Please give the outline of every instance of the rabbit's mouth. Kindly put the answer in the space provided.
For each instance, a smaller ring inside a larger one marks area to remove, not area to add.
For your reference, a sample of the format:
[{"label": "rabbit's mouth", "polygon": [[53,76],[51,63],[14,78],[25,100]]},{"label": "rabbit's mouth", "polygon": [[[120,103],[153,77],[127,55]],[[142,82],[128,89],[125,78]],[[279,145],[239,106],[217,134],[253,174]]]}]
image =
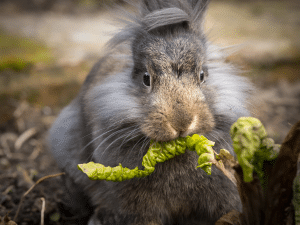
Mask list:
[{"label": "rabbit's mouth", "polygon": [[178,138],[179,137],[185,137],[187,136],[198,132],[198,128],[199,126],[198,122],[199,120],[197,116],[196,115],[190,120],[180,124],[173,121],[169,121],[164,119],[161,120],[159,124],[156,124],[153,120],[150,128],[148,123],[148,126],[142,127],[142,129],[146,135],[147,136],[152,139],[156,141],[170,141]]},{"label": "rabbit's mouth", "polygon": [[167,123],[168,129],[175,137],[176,138],[172,138],[175,139],[179,137],[185,137],[189,135],[194,133],[198,123],[198,117],[196,116],[194,116],[190,123],[186,123],[185,125],[180,127],[178,125],[176,129],[174,125],[173,127],[170,122]]}]

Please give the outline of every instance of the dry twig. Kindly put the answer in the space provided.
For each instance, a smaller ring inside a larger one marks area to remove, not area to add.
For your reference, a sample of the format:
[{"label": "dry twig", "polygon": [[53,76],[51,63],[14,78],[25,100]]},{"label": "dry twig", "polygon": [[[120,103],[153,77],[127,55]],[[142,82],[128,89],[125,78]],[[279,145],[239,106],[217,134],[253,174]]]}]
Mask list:
[{"label": "dry twig", "polygon": [[6,133],[2,135],[0,139],[1,145],[3,148],[3,152],[6,156],[8,159],[12,158],[11,150],[8,143],[9,140],[13,142],[15,142],[17,139],[18,138],[16,134],[14,133]]},{"label": "dry twig", "polygon": [[10,185],[10,186],[6,188],[6,190],[2,192],[3,195],[7,195],[14,187],[14,185]]},{"label": "dry twig", "polygon": [[36,185],[40,183],[46,179],[55,177],[60,176],[65,174],[64,172],[62,173],[50,175],[45,176],[41,178],[30,188],[29,189],[27,192],[25,192],[21,198],[21,199],[19,203],[18,208],[13,220],[16,221],[17,218],[21,208],[22,202],[23,204],[24,199]]},{"label": "dry twig", "polygon": [[45,198],[41,197],[43,198],[40,198],[42,202],[41,217],[41,225],[44,225],[44,219],[45,205]]},{"label": "dry twig", "polygon": [[237,186],[237,182],[236,179],[233,174],[232,174],[221,164],[216,160],[215,159],[212,161],[215,166],[221,171],[224,172],[222,173],[236,185],[234,186]]},{"label": "dry twig", "polygon": [[18,151],[22,146],[25,142],[37,133],[37,128],[33,127],[35,128],[31,128],[27,130],[19,136],[20,137],[16,140],[15,145],[15,150],[17,150]]},{"label": "dry twig", "polygon": [[227,166],[232,167],[237,164],[237,161],[233,158],[235,157],[230,158],[230,159],[219,155],[215,150],[213,150],[214,154],[220,156],[222,160],[222,163],[215,159],[212,160],[212,163],[229,179],[237,186],[237,181],[233,173],[232,173],[224,167],[226,166],[224,165],[229,165]]}]

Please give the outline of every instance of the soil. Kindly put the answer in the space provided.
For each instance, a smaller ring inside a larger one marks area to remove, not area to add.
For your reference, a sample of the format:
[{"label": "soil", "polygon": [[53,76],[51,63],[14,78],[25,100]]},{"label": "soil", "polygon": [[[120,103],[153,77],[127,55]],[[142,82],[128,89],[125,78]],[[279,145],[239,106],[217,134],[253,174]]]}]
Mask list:
[{"label": "soil", "polygon": [[[15,217],[21,198],[28,189],[39,179],[47,175],[59,173],[54,161],[47,150],[46,138],[48,129],[55,118],[50,108],[46,108],[42,109],[31,106],[25,102],[17,103],[11,102],[15,104],[14,118],[9,121],[4,125],[1,126],[0,147],[0,216],[4,217],[6,214],[11,217]],[[45,224],[59,224],[65,220],[61,218],[61,201],[64,191],[61,181],[61,176],[44,180],[39,184],[25,197],[20,209],[19,215],[13,220],[20,224],[40,224],[42,203],[41,198],[45,198]]]}]

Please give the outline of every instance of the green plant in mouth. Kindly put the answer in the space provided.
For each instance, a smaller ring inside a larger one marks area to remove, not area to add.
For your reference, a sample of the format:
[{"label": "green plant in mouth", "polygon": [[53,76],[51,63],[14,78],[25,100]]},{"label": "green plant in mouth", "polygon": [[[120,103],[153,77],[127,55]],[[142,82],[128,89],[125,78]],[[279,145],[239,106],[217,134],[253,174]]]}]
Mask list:
[{"label": "green plant in mouth", "polygon": [[154,172],[156,163],[161,163],[185,152],[187,147],[192,151],[196,151],[199,156],[200,156],[198,160],[199,167],[209,174],[211,174],[211,170],[212,162],[208,161],[214,157],[212,147],[214,144],[214,142],[210,141],[202,135],[194,134],[192,137],[188,136],[185,138],[181,137],[171,141],[167,142],[156,142],[152,141],[148,150],[146,154],[143,158],[142,164],[145,169],[143,170],[139,170],[138,167],[131,169],[125,168],[121,165],[114,167],[106,167],[103,165],[98,163],[90,162],[86,164],[79,164],[78,169],[87,174],[91,180],[123,181],[136,177],[138,178],[147,176]]},{"label": "green plant in mouth", "polygon": [[[168,142],[157,142],[151,141],[150,146],[146,154],[143,158],[142,164],[145,169],[140,171],[138,167],[131,169],[124,167],[120,164],[115,167],[107,167],[101,164],[92,162],[85,164],[79,164],[78,169],[87,174],[88,177],[92,180],[101,180],[114,181],[118,182],[134,178],[139,178],[147,176],[154,172],[156,163],[162,163],[176,156],[185,153],[186,149],[194,151],[198,154],[198,167],[202,168],[209,176],[211,173],[212,164],[214,164],[227,175],[222,162],[221,159],[235,160],[230,155],[228,151],[221,149],[220,154],[216,154],[213,149],[214,143],[202,135],[195,134],[184,138],[181,137]],[[270,161],[276,159],[277,155],[276,149],[279,148],[279,145],[275,145],[273,140],[267,137],[266,131],[261,123],[258,119],[250,117],[241,117],[231,126],[231,138],[232,136],[234,150],[237,156],[238,161],[243,170],[244,176],[244,181],[249,182],[253,180],[253,171],[256,171],[262,183],[264,182],[263,173],[263,162],[267,160]]]}]

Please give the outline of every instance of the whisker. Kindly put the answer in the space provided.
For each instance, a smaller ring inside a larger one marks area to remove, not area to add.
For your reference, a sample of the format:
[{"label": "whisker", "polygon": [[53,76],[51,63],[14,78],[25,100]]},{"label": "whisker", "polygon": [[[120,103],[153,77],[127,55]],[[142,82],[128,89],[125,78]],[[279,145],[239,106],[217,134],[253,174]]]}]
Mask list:
[{"label": "whisker", "polygon": [[[127,139],[129,140],[124,143],[125,144],[129,142],[129,141],[141,135],[139,134],[141,133],[137,133],[134,135],[129,139]],[[129,156],[132,150],[132,148],[130,151],[125,153],[126,154],[125,158],[122,158],[122,161],[125,162],[126,158]],[[119,148],[120,152],[119,150],[119,156],[121,153],[121,145]],[[127,135],[126,139],[128,137]]]},{"label": "whisker", "polygon": [[122,135],[109,144],[102,153],[100,157],[100,160],[102,158],[106,150],[114,143],[118,140],[124,137],[125,137],[126,134],[125,134],[123,135]]},{"label": "whisker", "polygon": [[[134,135],[129,139],[127,139],[129,140],[124,143],[125,144],[129,142],[129,141],[139,136],[140,134],[141,133],[136,133],[138,134]],[[121,146],[118,148],[121,149]],[[127,135],[126,139],[128,137]]]},{"label": "whisker", "polygon": [[[139,153],[138,156],[139,159],[140,157],[143,158],[143,155],[141,156],[139,156],[141,153],[142,155],[144,151],[143,148],[144,148],[144,144],[146,144],[145,147],[146,148],[149,143],[150,143],[150,138],[149,140],[147,136],[145,136],[145,139]],[[148,144],[147,143],[148,141]]]},{"label": "whisker", "polygon": [[133,150],[137,144],[142,140],[147,137],[142,136],[138,142],[133,146]]},{"label": "whisker", "polygon": [[227,145],[229,148],[230,149],[233,147],[221,136],[219,136]]},{"label": "whisker", "polygon": [[116,134],[124,131],[125,130],[131,129],[131,128],[136,126],[131,126],[129,127],[123,128],[113,133],[104,139],[100,144],[101,145],[97,145],[99,146],[95,149],[96,152],[97,150],[102,144],[103,143]]},{"label": "whisker", "polygon": [[[219,132],[214,131],[213,131],[208,135],[210,135],[215,138],[215,139],[220,141],[226,144],[229,148],[230,149],[232,149],[231,143],[230,145],[220,134],[217,133]],[[212,133],[214,132],[214,134]]]},{"label": "whisker", "polygon": [[[115,122],[108,127],[104,127],[99,129],[95,131],[90,132],[90,133],[83,136],[80,138],[82,139],[88,136],[94,134],[92,133],[96,133],[102,130],[108,129],[112,127],[120,121],[117,121]],[[115,127],[114,129],[118,128],[119,127]],[[124,119],[120,122],[121,123]]]},{"label": "whisker", "polygon": [[[131,129],[133,126],[128,127],[124,128],[123,128],[119,130],[114,132],[114,133],[111,134],[103,140],[91,154],[87,159],[89,162],[89,159],[93,158],[93,157],[95,153],[102,144],[108,140],[108,139],[117,134],[124,131],[125,130]],[[103,136],[103,134],[99,135],[102,136]],[[97,139],[100,137],[95,138]],[[93,141],[95,141],[94,139]]]},{"label": "whisker", "polygon": [[[132,151],[133,149],[134,151],[135,146],[145,137],[142,136],[139,140],[139,142],[138,140],[132,148],[131,147],[130,153],[128,153],[126,157],[128,157]],[[139,134],[135,137],[137,137],[141,134]]]},{"label": "whisker", "polygon": [[206,137],[210,140],[213,138],[210,138],[210,136],[214,138],[213,139],[217,140],[218,139],[217,136],[215,136],[212,132],[206,135]]},{"label": "whisker", "polygon": [[85,150],[85,148],[95,141],[100,138],[107,133],[112,131],[118,128],[117,126],[116,128],[109,130],[95,138],[86,145],[84,147],[81,151]]},{"label": "whisker", "polygon": [[[124,142],[127,138],[128,137],[135,131],[140,128],[137,126],[139,125],[134,126],[137,127],[131,131],[127,136],[125,139],[124,137],[124,139],[119,147],[119,151],[124,143],[125,144]],[[127,140],[126,144],[128,142]]]}]

